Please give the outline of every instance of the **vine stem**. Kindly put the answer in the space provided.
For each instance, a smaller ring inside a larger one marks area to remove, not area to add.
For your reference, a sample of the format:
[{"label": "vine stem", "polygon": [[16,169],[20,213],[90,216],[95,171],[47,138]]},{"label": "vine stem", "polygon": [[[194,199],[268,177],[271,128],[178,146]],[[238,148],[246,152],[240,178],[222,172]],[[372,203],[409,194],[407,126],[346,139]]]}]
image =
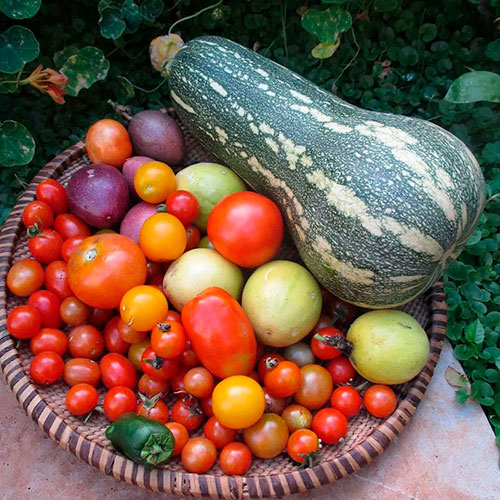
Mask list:
[{"label": "vine stem", "polygon": [[486,200],[486,204],[490,203],[489,202],[500,198],[500,192],[498,193],[497,193],[491,196]]},{"label": "vine stem", "polygon": [[334,80],[334,86],[338,80],[342,77],[345,72],[352,64],[356,59],[359,54],[360,50],[360,46],[357,42],[354,30],[351,26],[351,30],[353,38],[354,43],[357,48],[356,52],[352,58],[348,63],[342,70],[338,77]]},{"label": "vine stem", "polygon": [[286,20],[287,5],[288,1],[286,0],[284,3],[284,7],[281,11],[281,15],[282,29],[284,45],[285,56],[288,61],[288,47],[287,43],[286,26],[285,22]]},{"label": "vine stem", "polygon": [[172,32],[175,26],[182,22],[193,18],[196,17],[206,11],[217,7],[223,2],[223,0],[219,0],[218,2],[212,5],[208,6],[193,14],[189,16],[180,19],[173,23],[170,27],[168,31],[169,36]]}]

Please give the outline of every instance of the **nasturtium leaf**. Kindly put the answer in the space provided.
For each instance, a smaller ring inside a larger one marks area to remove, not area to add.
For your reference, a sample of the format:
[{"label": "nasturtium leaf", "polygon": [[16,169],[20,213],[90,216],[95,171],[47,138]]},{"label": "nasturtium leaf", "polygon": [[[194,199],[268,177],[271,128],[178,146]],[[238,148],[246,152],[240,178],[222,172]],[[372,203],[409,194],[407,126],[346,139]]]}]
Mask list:
[{"label": "nasturtium leaf", "polygon": [[471,103],[479,101],[500,102],[500,75],[487,71],[473,71],[462,75],[452,83],[444,99],[450,102],[457,103]]},{"label": "nasturtium leaf", "polygon": [[70,79],[65,88],[70,96],[76,96],[81,89],[86,89],[92,86],[95,82],[105,79],[109,69],[110,64],[100,49],[93,47],[85,47],[76,54],[69,57],[60,70],[64,74]]},{"label": "nasturtium leaf", "polygon": [[160,15],[163,9],[164,4],[163,0],[143,0],[140,5],[140,12],[145,20],[152,22]]},{"label": "nasturtium leaf", "polygon": [[482,151],[482,157],[485,162],[490,163],[496,163],[500,162],[500,141],[495,141],[497,142],[487,143]]},{"label": "nasturtium leaf", "polygon": [[421,26],[420,30],[420,34],[424,42],[429,42],[433,40],[437,35],[437,30],[438,32],[436,25],[431,23],[426,23]]},{"label": "nasturtium leaf", "polygon": [[31,134],[23,124],[11,120],[7,120],[0,123],[0,166],[9,167],[28,164],[33,158],[35,150],[35,142]]},{"label": "nasturtium leaf", "polygon": [[484,336],[485,332],[482,324],[478,319],[468,325],[465,329],[465,338],[468,342],[478,344],[482,343],[484,340]]},{"label": "nasturtium leaf", "polygon": [[500,38],[497,38],[497,39],[493,41],[488,44],[485,52],[485,56],[494,61],[500,61]]},{"label": "nasturtium leaf", "polygon": [[39,44],[33,33],[29,29],[16,25],[11,27],[0,35],[0,71],[6,73],[13,74],[23,68],[26,63],[35,59],[39,54]]},{"label": "nasturtium leaf", "polygon": [[105,9],[113,6],[113,0],[100,0],[98,3],[98,13],[101,14]]},{"label": "nasturtium leaf", "polygon": [[76,46],[70,45],[60,51],[56,52],[53,57],[54,62],[57,67],[61,67],[68,58],[73,55],[78,54],[79,50]]},{"label": "nasturtium leaf", "polygon": [[126,28],[126,23],[123,21],[122,16],[120,9],[113,7],[108,7],[101,11],[101,16],[98,22],[100,28],[101,34],[104,38],[111,39],[116,39],[120,37]]},{"label": "nasturtium leaf", "polygon": [[0,94],[14,93],[18,90],[19,86],[16,79],[14,75],[0,73]]},{"label": "nasturtium leaf", "polygon": [[405,66],[411,66],[416,65],[419,59],[417,50],[410,46],[402,48],[399,54],[399,61]]},{"label": "nasturtium leaf", "polygon": [[135,26],[140,24],[142,20],[142,16],[140,12],[139,7],[134,0],[124,0],[124,1],[121,7],[121,13],[124,20],[131,25]]},{"label": "nasturtium leaf", "polygon": [[390,12],[396,10],[399,6],[399,0],[375,0],[374,5],[374,10],[377,12],[385,13],[386,12]]},{"label": "nasturtium leaf", "polygon": [[340,39],[339,37],[336,43],[320,43],[312,49],[311,53],[314,58],[321,59],[325,59],[331,57],[336,51],[340,44]]},{"label": "nasturtium leaf", "polygon": [[304,29],[309,33],[316,35],[321,43],[326,43],[335,44],[338,38],[338,34],[348,30],[352,25],[352,19],[350,13],[337,5],[334,5],[325,10],[308,9],[302,18],[301,22]]},{"label": "nasturtium leaf", "polygon": [[4,13],[8,17],[15,20],[26,19],[34,17],[39,10],[41,5],[41,0],[0,0],[0,11]]}]

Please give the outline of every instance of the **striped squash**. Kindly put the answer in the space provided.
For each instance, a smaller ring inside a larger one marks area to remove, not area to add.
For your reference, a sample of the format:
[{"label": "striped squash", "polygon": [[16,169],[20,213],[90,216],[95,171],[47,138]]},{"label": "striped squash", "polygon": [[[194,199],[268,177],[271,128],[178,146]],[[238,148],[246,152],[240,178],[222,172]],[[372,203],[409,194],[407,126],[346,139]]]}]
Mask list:
[{"label": "striped squash", "polygon": [[439,278],[449,259],[457,256],[476,225],[485,205],[485,184],[479,165],[470,151],[458,138],[432,123],[410,117],[367,111],[349,104],[300,76],[254,52],[226,39],[206,36],[186,43],[170,63],[169,78],[172,100],[184,124],[207,149],[237,173],[257,191],[271,198],[279,205],[304,263],[324,286],[342,299],[369,308],[385,308],[405,303],[423,292]]}]

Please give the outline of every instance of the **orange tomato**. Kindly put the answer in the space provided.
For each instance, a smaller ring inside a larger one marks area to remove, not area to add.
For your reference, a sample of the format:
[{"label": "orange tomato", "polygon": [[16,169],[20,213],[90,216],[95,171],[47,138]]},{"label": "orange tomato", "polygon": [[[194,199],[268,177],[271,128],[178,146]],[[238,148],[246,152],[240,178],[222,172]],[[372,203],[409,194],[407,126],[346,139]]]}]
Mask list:
[{"label": "orange tomato", "polygon": [[174,260],[181,256],[186,247],[187,241],[187,233],[182,223],[175,217],[167,213],[157,213],[146,220],[141,229],[139,239],[139,243],[141,248],[148,259],[154,261],[167,261]]},{"label": "orange tomato", "polygon": [[145,282],[147,274],[145,257],[139,246],[127,237],[117,234],[103,234],[96,236],[88,237],[77,247],[71,255],[67,265],[69,283],[72,290],[79,299],[88,305],[103,309],[111,309],[119,306],[121,300],[126,291]]},{"label": "orange tomato", "polygon": [[144,164],[136,171],[134,178],[134,187],[136,192],[141,199],[152,204],[164,202],[169,195],[175,191],[176,187],[176,180],[174,172],[167,164],[156,161],[152,161]]},{"label": "orange tomato", "polygon": [[151,330],[155,325],[164,319],[168,311],[168,303],[164,294],[156,288],[148,285],[141,285],[130,289],[124,294],[120,304],[120,314],[123,321],[134,330],[143,331]]},{"label": "orange tomato", "polygon": [[109,119],[102,119],[93,124],[89,129],[87,133],[85,142],[88,156],[92,163],[103,163],[121,168],[126,159],[132,156],[132,146],[129,135],[126,129],[122,124],[115,120]]}]

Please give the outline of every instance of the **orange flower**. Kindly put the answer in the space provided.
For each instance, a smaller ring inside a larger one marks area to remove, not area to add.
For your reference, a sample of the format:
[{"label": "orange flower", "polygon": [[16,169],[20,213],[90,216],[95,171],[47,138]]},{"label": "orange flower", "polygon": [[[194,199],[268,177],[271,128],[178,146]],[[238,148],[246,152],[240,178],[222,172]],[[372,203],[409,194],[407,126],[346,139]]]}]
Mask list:
[{"label": "orange flower", "polygon": [[69,79],[63,74],[49,68],[42,69],[42,65],[39,65],[26,80],[26,81],[42,93],[48,93],[51,98],[58,104],[64,104],[65,102],[63,95],[67,93],[62,87],[67,84]]}]

